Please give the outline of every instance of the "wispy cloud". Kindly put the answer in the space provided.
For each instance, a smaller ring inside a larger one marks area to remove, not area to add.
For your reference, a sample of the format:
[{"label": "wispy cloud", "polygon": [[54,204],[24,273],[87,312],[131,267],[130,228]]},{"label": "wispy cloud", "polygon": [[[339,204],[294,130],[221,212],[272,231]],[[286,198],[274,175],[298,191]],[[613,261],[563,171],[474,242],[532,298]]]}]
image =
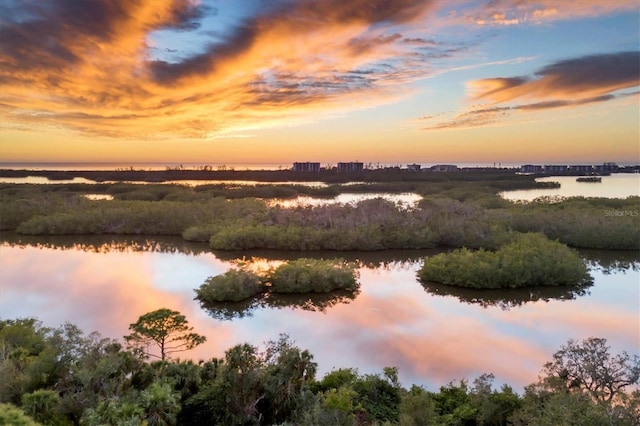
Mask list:
[{"label": "wispy cloud", "polygon": [[[508,62],[461,63],[455,59],[467,58],[477,39],[451,42],[438,38],[436,28],[462,22],[478,28],[477,23],[537,22],[543,20],[588,16],[631,9],[635,2],[586,0],[582,2],[495,0],[488,2],[459,2],[460,9],[443,16],[450,3],[439,0],[280,0],[251,2],[233,22],[225,22],[224,29],[211,27],[209,18],[219,12],[202,0],[124,0],[58,1],[21,0],[0,3],[0,127],[62,131],[104,136],[135,138],[210,138],[317,119],[350,110],[394,102],[411,92],[414,82],[445,72]],[[531,97],[520,106],[509,105],[510,111],[540,108],[545,105],[579,105],[579,99],[597,98],[633,84],[637,53],[584,57],[552,64],[531,76],[494,78],[472,82],[469,87],[477,101],[499,103]],[[197,36],[198,46],[188,51],[163,44],[153,36],[159,32]],[[480,123],[478,113],[467,123]]]},{"label": "wispy cloud", "polygon": [[636,0],[611,0],[607,1],[595,0],[566,1],[550,0],[492,0],[487,2],[480,2],[480,5],[470,12],[465,12],[460,15],[468,22],[472,22],[478,25],[507,26],[522,24],[539,24],[552,21],[598,16],[624,11],[637,11],[638,5]]},{"label": "wispy cloud", "polygon": [[51,126],[98,135],[136,137],[211,137],[217,132],[241,131],[261,125],[269,126],[304,116],[319,115],[329,108],[358,108],[382,103],[397,98],[400,86],[425,77],[431,71],[425,55],[453,55],[451,48],[420,35],[420,21],[435,8],[433,0],[301,1],[282,0],[265,3],[252,14],[236,22],[232,30],[216,37],[197,54],[171,62],[152,57],[151,51],[164,48],[148,44],[149,35],[158,30],[191,31],[209,31],[201,26],[202,18],[213,11],[196,0],[139,1],[111,0],[41,2],[36,0],[27,0],[3,5],[0,26],[0,100],[4,105],[1,120],[3,127],[38,127]]},{"label": "wispy cloud", "polygon": [[471,81],[468,86],[472,99],[477,103],[468,110],[461,112],[450,119],[439,122],[425,128],[431,130],[484,126],[495,123],[516,112],[525,112],[568,107],[574,107],[606,102],[631,96],[636,96],[639,91],[625,91],[640,86],[640,52],[619,52],[610,54],[591,55],[559,61],[551,64],[540,69],[531,76],[501,77]]}]

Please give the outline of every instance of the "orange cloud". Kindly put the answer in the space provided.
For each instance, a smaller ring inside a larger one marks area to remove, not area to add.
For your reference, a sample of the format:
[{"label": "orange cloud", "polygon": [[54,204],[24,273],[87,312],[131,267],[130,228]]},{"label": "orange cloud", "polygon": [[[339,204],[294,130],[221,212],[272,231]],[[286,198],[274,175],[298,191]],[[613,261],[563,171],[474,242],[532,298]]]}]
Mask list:
[{"label": "orange cloud", "polygon": [[[478,80],[469,82],[468,87],[472,100],[476,102],[487,101],[491,104],[481,103],[473,105],[466,111],[461,112],[451,119],[442,121],[425,128],[425,130],[477,127],[499,122],[515,112],[527,112],[566,107],[574,107],[610,101],[638,95],[637,89],[640,84],[640,50],[616,53],[584,56],[555,62],[535,72],[533,76],[501,77]],[[513,101],[521,102],[513,105]]]},{"label": "orange cloud", "polygon": [[16,5],[0,24],[3,37],[0,54],[0,117],[5,127],[19,129],[65,129],[86,134],[119,137],[207,137],[227,131],[240,131],[257,127],[281,125],[286,121],[316,118],[330,106],[334,110],[358,108],[395,99],[402,91],[387,88],[424,76],[427,64],[411,58],[420,44],[405,42],[402,35],[393,31],[393,25],[413,23],[430,11],[434,2],[425,0],[382,1],[324,1],[274,2],[239,23],[221,40],[211,42],[201,53],[172,62],[153,58],[148,41],[149,35],[158,30],[190,31],[198,27],[197,21],[209,10],[196,0],[147,1],[99,0],[88,2],[55,2],[43,6],[35,0],[27,0]]},{"label": "orange cloud", "polygon": [[472,12],[465,15],[467,21],[473,22],[478,25],[514,25],[528,23],[538,24],[549,21],[597,16],[624,11],[636,11],[638,6],[635,0],[612,0],[604,2],[599,0],[564,1],[554,0],[533,0],[529,1],[515,0],[494,0],[489,2],[481,2],[481,6]]}]

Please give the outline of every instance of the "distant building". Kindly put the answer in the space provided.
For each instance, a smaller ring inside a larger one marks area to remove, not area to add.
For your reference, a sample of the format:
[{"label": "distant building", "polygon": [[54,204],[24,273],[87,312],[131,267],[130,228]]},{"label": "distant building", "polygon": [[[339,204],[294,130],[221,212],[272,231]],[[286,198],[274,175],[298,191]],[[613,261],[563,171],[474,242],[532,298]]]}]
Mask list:
[{"label": "distant building", "polygon": [[417,164],[411,164],[407,165],[407,170],[412,171],[420,171],[421,169],[421,165]]},{"label": "distant building", "polygon": [[435,165],[430,168],[434,172],[453,172],[458,171],[458,167],[455,165]]},{"label": "distant building", "polygon": [[544,165],[544,171],[547,173],[564,173],[568,171],[568,166],[566,165]]},{"label": "distant building", "polygon": [[364,169],[364,164],[361,162],[339,162],[337,165],[337,171],[340,172],[362,172]]},{"label": "distant building", "polygon": [[607,162],[600,165],[598,165],[594,166],[594,169],[599,172],[616,172],[619,170],[619,166],[615,163],[611,162]]},{"label": "distant building", "polygon": [[522,165],[520,168],[520,172],[525,173],[540,173],[543,171],[543,167],[540,165]]},{"label": "distant building", "polygon": [[295,162],[294,161],[292,170],[295,172],[319,172],[320,170],[320,163],[318,162]]},{"label": "distant building", "polygon": [[567,167],[569,168],[568,169],[573,172],[584,173],[590,173],[594,171],[594,169],[592,165],[571,165]]}]

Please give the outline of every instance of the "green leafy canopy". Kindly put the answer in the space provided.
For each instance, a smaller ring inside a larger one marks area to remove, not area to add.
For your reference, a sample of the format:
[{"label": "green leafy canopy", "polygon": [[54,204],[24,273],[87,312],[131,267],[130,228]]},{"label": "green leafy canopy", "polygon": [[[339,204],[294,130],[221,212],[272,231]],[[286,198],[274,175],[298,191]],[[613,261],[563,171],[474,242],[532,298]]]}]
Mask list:
[{"label": "green leafy canopy", "polygon": [[[165,308],[162,308],[155,311],[140,316],[136,323],[130,324],[129,328],[133,333],[124,337],[129,346],[143,353],[144,355],[157,357],[163,360],[171,353],[189,350],[205,342],[206,337],[193,332],[193,327],[189,326],[185,316],[176,311]],[[160,356],[148,351],[148,347],[155,345],[160,352]]]}]

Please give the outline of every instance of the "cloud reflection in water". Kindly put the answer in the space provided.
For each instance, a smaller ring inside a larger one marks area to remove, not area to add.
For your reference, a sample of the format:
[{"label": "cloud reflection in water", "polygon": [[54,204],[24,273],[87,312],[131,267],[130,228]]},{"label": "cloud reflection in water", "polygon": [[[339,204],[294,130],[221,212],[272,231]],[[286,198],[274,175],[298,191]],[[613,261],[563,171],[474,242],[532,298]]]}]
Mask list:
[{"label": "cloud reflection in water", "polygon": [[[495,373],[497,383],[510,383],[518,390],[535,379],[543,364],[569,338],[581,339],[591,336],[606,337],[613,350],[635,353],[640,345],[638,259],[616,265],[596,257],[593,262],[613,268],[606,271],[595,268],[592,272],[596,283],[584,294],[575,294],[573,299],[551,295],[524,302],[509,303],[510,310],[501,309],[499,298],[478,304],[461,303],[459,295],[444,295],[426,291],[415,276],[421,262],[416,254],[400,259],[391,254],[374,253],[371,261],[362,252],[353,256],[363,261],[360,271],[361,293],[355,297],[326,296],[326,300],[286,300],[282,298],[264,301],[251,308],[252,315],[225,321],[214,318],[194,300],[194,290],[209,276],[223,273],[233,266],[232,254],[223,259],[207,251],[203,245],[181,247],[181,240],[146,245],[138,240],[142,250],[129,249],[121,242],[108,249],[109,243],[95,241],[78,246],[61,243],[54,237],[37,247],[34,241],[10,242],[6,239],[0,246],[0,284],[2,292],[0,314],[2,318],[36,317],[48,326],[57,326],[66,321],[76,324],[86,332],[97,330],[107,337],[119,338],[128,333],[128,325],[145,313],[165,306],[182,312],[198,332],[207,336],[207,344],[180,356],[198,359],[220,356],[235,343],[248,342],[258,346],[281,333],[288,333],[298,345],[311,351],[319,364],[321,376],[334,367],[357,367],[364,373],[380,372],[383,366],[398,365],[403,384],[419,383],[433,389],[457,379],[472,379],[483,373]],[[277,254],[266,263],[282,261],[282,254]]]}]

